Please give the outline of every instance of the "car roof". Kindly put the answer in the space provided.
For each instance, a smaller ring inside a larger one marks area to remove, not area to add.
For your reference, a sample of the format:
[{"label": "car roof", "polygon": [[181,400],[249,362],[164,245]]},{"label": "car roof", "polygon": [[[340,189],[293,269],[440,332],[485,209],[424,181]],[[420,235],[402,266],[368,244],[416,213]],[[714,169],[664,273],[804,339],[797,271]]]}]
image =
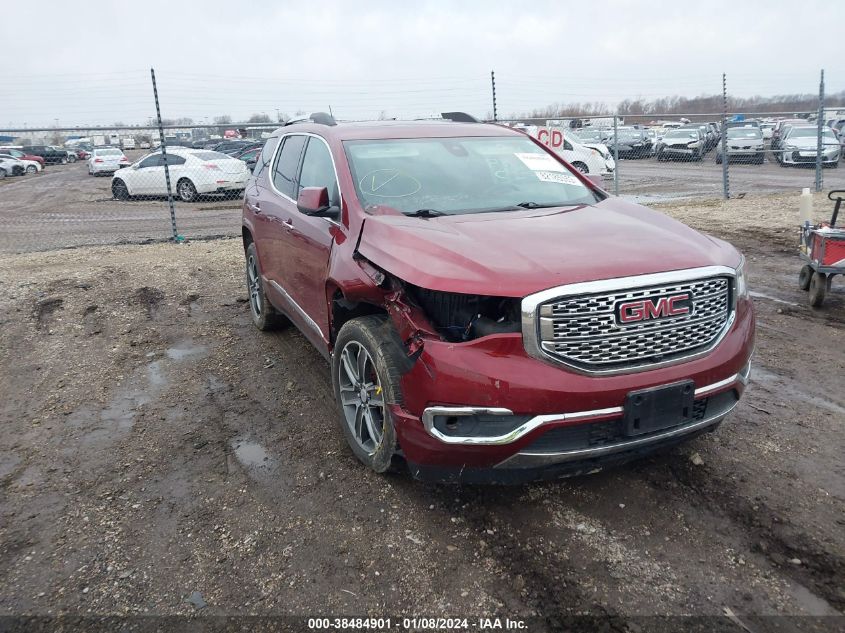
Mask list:
[{"label": "car roof", "polygon": [[460,123],[444,120],[422,120],[420,121],[389,121],[343,122],[333,126],[306,122],[284,126],[274,131],[272,136],[276,137],[292,133],[310,133],[327,138],[333,138],[339,140],[362,140],[416,138],[469,137],[524,136],[523,132],[496,124],[472,123]]}]

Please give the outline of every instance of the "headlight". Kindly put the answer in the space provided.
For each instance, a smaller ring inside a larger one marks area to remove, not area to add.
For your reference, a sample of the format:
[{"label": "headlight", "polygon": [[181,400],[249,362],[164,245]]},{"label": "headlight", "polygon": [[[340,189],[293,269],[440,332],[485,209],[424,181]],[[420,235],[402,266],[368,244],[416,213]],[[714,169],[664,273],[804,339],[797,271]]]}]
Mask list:
[{"label": "headlight", "polygon": [[785,150],[796,150],[798,146],[786,144],[784,147]]},{"label": "headlight", "polygon": [[748,298],[748,287],[745,267],[746,261],[743,255],[739,265],[736,269],[736,294],[737,298]]}]

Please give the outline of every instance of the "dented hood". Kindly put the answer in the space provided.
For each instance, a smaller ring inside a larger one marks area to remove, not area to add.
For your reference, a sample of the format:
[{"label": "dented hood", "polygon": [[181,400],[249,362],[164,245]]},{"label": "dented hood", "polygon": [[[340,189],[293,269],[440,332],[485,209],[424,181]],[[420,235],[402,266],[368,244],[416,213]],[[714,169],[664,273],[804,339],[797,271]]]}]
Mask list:
[{"label": "dented hood", "polygon": [[363,227],[358,251],[376,265],[405,281],[424,288],[450,292],[518,297],[563,284],[713,265],[738,266],[740,255],[727,243],[700,233],[656,211],[612,197],[596,205],[571,208],[445,216],[428,219],[391,215],[368,215]]}]

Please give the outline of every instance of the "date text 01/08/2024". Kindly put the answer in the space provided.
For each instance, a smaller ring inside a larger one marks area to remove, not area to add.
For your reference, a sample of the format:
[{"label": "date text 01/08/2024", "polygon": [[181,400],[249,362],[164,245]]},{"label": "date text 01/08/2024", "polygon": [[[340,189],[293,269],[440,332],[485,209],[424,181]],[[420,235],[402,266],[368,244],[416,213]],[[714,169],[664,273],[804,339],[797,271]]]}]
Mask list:
[{"label": "date text 01/08/2024", "polygon": [[490,617],[483,617],[475,619],[463,618],[421,617],[389,618],[372,618],[309,618],[307,624],[310,630],[363,630],[376,631],[409,630],[415,631],[436,630],[527,630],[527,625],[525,621],[517,619]]}]

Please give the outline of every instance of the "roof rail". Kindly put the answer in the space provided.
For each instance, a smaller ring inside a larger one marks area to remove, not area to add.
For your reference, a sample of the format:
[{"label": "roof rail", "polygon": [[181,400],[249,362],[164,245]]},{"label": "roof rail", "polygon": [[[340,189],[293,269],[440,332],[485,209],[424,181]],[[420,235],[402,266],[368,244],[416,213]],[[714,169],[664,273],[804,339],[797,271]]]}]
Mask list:
[{"label": "roof rail", "polygon": [[479,123],[480,121],[471,115],[463,112],[445,112],[440,114],[442,118],[448,120],[455,122],[472,123]]},{"label": "roof rail", "polygon": [[337,122],[331,114],[324,112],[315,112],[305,116],[295,117],[290,119],[284,123],[284,126],[292,125],[298,123],[306,122],[310,121],[316,124],[331,126],[337,125]]}]

